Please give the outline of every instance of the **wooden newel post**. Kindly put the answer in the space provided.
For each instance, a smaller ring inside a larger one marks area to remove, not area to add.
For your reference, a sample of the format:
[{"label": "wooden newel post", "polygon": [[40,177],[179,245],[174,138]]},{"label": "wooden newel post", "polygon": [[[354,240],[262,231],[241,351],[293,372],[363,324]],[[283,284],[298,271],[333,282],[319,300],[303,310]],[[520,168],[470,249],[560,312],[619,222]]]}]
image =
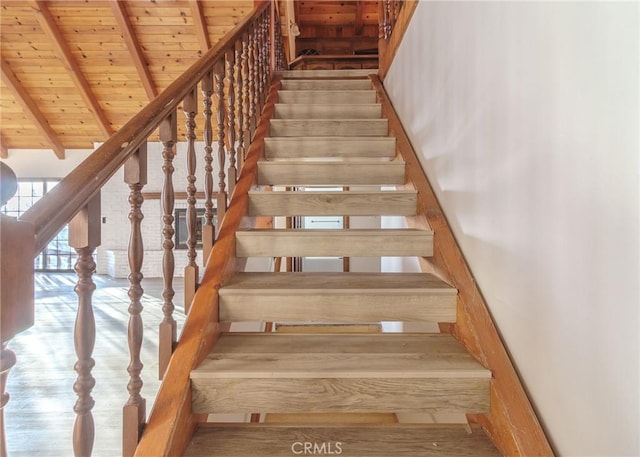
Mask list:
[{"label": "wooden newel post", "polygon": [[147,146],[145,141],[124,165],[124,178],[130,189],[129,201],[130,207],[129,217],[131,224],[131,230],[128,253],[130,272],[129,278],[130,286],[128,294],[130,299],[128,333],[128,342],[130,354],[130,362],[127,368],[130,377],[127,387],[129,394],[129,398],[123,409],[123,457],[133,456],[146,419],[146,401],[140,394],[143,384],[141,374],[143,367],[140,356],[143,337],[143,324],[141,314],[143,308],[141,302],[143,291],[141,284],[143,276],[141,272],[144,252],[141,230],[141,223],[144,217],[141,209],[143,201],[142,189],[147,182]]},{"label": "wooden newel post", "polygon": [[177,339],[177,325],[173,315],[175,307],[173,301],[175,294],[173,287],[173,280],[175,269],[174,249],[175,245],[173,238],[175,233],[174,226],[174,207],[175,195],[173,181],[175,146],[177,142],[177,114],[174,110],[159,126],[159,138],[163,146],[163,167],[164,179],[161,197],[163,210],[163,277],[164,281],[163,300],[163,319],[159,327],[159,379],[163,378]]},{"label": "wooden newel post", "polygon": [[92,355],[95,343],[96,332],[92,301],[92,296],[96,287],[92,279],[96,266],[93,256],[95,249],[101,244],[101,211],[100,196],[98,192],[91,200],[71,221],[69,225],[69,245],[75,249],[78,255],[75,268],[78,278],[75,288],[78,298],[78,305],[74,331],[74,344],[77,360],[74,368],[78,375],[76,381],[73,386],[78,398],[74,406],[76,417],[73,432],[73,443],[74,455],[78,457],[90,456],[92,453],[95,431],[92,409],[95,403],[91,395],[92,390],[95,385],[95,380],[91,372],[95,364]]},{"label": "wooden newel post", "polygon": [[[0,281],[2,285],[0,289],[0,337],[1,341],[0,350],[0,456],[7,457],[4,423],[4,408],[9,400],[9,394],[5,391],[9,372],[16,362],[16,355],[7,348],[8,341],[17,334],[32,326],[34,321],[34,269],[33,265],[34,253],[34,230],[33,225],[20,221],[0,213],[0,241],[3,251],[0,257]],[[12,195],[2,197],[8,200]]]},{"label": "wooden newel post", "polygon": [[187,240],[187,251],[188,263],[184,271],[184,304],[185,314],[187,314],[196,291],[199,278],[199,270],[196,260],[197,255],[196,250],[197,239],[196,236],[197,212],[196,207],[196,161],[195,142],[196,138],[195,131],[196,124],[195,119],[197,112],[197,88],[195,85],[183,101],[183,109],[186,120],[185,123],[186,130],[185,137],[187,141],[187,208],[186,217],[188,237]]}]

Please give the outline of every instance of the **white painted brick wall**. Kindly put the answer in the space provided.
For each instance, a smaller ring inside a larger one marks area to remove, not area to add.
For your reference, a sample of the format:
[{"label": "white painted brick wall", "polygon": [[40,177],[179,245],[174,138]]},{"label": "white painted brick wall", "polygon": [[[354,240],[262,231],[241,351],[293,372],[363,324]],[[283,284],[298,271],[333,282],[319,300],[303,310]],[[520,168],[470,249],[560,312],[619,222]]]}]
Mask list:
[{"label": "white painted brick wall", "polygon": [[[98,248],[97,261],[97,272],[115,277],[126,277],[129,273],[127,254],[130,232],[130,224],[128,217],[130,207],[128,202],[129,188],[124,182],[122,168],[103,188],[101,196],[103,222],[102,227],[102,245]],[[147,199],[142,206],[144,217],[141,226],[145,254],[142,270],[144,277],[162,277],[162,226],[162,205],[160,199]],[[142,192],[161,192],[164,178],[162,170],[162,143],[151,141],[148,145],[148,182]],[[186,143],[182,142],[177,145],[177,151],[174,161],[173,183],[175,192],[185,192],[187,184],[186,153]],[[197,142],[196,147],[197,160],[196,185],[198,191],[204,191],[204,172],[203,143]],[[186,250],[175,250],[176,276],[182,276],[187,261]],[[214,157],[213,170],[214,178],[214,192],[217,188],[218,160]],[[186,208],[186,201],[175,201],[175,208]],[[199,250],[197,261],[202,270],[202,254]],[[204,208],[204,201],[200,199],[197,203],[198,208]],[[228,157],[224,166],[228,168]],[[216,148],[214,144],[214,156]]]}]

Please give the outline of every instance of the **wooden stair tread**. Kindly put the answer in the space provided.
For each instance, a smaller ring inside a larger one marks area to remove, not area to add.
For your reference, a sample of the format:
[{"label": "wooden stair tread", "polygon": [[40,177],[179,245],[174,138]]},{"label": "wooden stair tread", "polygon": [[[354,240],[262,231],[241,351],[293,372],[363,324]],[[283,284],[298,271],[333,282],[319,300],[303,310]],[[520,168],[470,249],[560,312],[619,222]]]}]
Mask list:
[{"label": "wooden stair tread", "polygon": [[334,215],[357,216],[396,215],[415,215],[417,208],[417,192],[412,189],[402,189],[391,191],[362,191],[358,190],[345,192],[306,191],[300,192],[278,191],[249,191],[249,216],[255,216],[326,216]]},{"label": "wooden stair tread", "polygon": [[394,256],[431,256],[433,251],[433,233],[429,230],[405,229],[338,229],[334,230],[314,229],[256,229],[254,230],[240,230],[236,232],[236,245],[237,255],[241,257],[265,257],[306,256],[361,256],[365,257]]},{"label": "wooden stair tread", "polygon": [[265,155],[267,159],[279,158],[330,157],[376,157],[393,158],[396,154],[395,149],[396,139],[392,137],[348,137],[328,136],[324,137],[311,136],[307,137],[265,137]]},{"label": "wooden stair tread", "polygon": [[220,337],[213,349],[196,369],[191,372],[192,408],[195,413],[256,413],[345,413],[483,413],[489,411],[491,373],[474,360],[450,334],[351,334],[227,333]]},{"label": "wooden stair tread", "polygon": [[377,159],[363,159],[348,163],[337,160],[318,161],[293,159],[280,161],[259,161],[258,166],[258,185],[281,185],[302,186],[325,185],[330,186],[381,185],[405,185],[405,163],[401,161],[384,161]]},{"label": "wooden stair tread", "polygon": [[338,119],[342,118],[351,119],[360,119],[364,118],[375,119],[381,119],[381,104],[357,104],[353,105],[343,104],[275,104],[274,119]]},{"label": "wooden stair tread", "polygon": [[316,103],[339,104],[367,104],[376,103],[376,92],[373,90],[290,90],[288,91],[282,91],[278,92],[278,96],[277,103]]},{"label": "wooden stair tread", "polygon": [[313,90],[322,89],[345,90],[367,90],[372,88],[371,80],[367,78],[368,79],[314,79],[310,80],[292,79],[283,79],[281,82],[281,90]]},{"label": "wooden stair tread", "polygon": [[456,290],[432,275],[420,273],[238,273],[219,289],[220,301],[220,319],[227,321],[253,321],[257,320],[283,322],[372,322],[391,321],[414,322],[455,322],[457,310]]},{"label": "wooden stair tread", "polygon": [[369,74],[378,74],[378,69],[346,69],[342,70],[284,70],[277,73],[284,78],[353,78],[351,77],[366,78]]},{"label": "wooden stair tread", "polygon": [[388,132],[388,120],[380,118],[342,119],[336,117],[324,119],[300,119],[296,118],[288,119],[271,119],[270,124],[270,132],[271,136],[283,136],[287,137],[298,136],[306,136],[312,134],[316,136],[332,136],[336,135],[345,136],[386,136]]},{"label": "wooden stair tread", "polygon": [[462,425],[410,425],[398,424],[347,426],[338,427],[317,425],[308,427],[294,426],[289,427],[264,424],[230,425],[202,424],[198,428],[186,453],[185,457],[246,457],[256,455],[263,457],[289,457],[294,454],[291,449],[304,452],[305,443],[309,443],[309,455],[313,455],[315,445],[315,455],[340,455],[348,457],[496,457],[501,455],[482,430],[476,427],[472,428],[471,433]]},{"label": "wooden stair tread", "polygon": [[264,333],[260,334],[224,334],[205,360],[191,374],[191,379],[214,378],[359,378],[459,378],[490,378],[490,372],[477,363],[451,335],[438,334],[432,335],[361,334],[305,335]]},{"label": "wooden stair tread", "polygon": [[298,272],[294,273],[276,272],[242,272],[235,275],[223,285],[219,292],[221,296],[237,293],[243,294],[296,293],[301,294],[319,292],[329,295],[352,293],[380,294],[391,293],[414,292],[419,291],[424,293],[448,295],[456,296],[457,290],[435,276],[430,274],[422,273],[334,273],[330,272],[318,273],[312,273]]}]

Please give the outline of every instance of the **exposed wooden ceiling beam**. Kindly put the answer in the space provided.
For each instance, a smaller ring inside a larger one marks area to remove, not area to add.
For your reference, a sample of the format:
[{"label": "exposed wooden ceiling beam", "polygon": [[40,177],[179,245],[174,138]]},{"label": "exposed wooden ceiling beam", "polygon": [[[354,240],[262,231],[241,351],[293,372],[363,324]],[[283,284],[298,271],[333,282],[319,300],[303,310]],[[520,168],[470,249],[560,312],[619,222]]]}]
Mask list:
[{"label": "exposed wooden ceiling beam", "polygon": [[148,67],[141,47],[137,39],[126,10],[125,2],[115,0],[111,0],[110,4],[117,23],[119,27],[139,77],[147,96],[151,100],[158,96],[158,92]]},{"label": "exposed wooden ceiling beam", "polygon": [[99,105],[97,100],[91,89],[89,84],[76,61],[68,45],[47,6],[45,1],[39,0],[31,0],[30,4],[34,8],[37,20],[44,33],[48,36],[59,58],[67,70],[81,96],[87,107],[91,112],[95,119],[105,139],[112,135],[113,130],[108,119]]},{"label": "exposed wooden ceiling beam", "polygon": [[3,135],[0,132],[0,158],[5,159],[9,158],[8,157],[8,148],[6,145],[6,141]]},{"label": "exposed wooden ceiling beam", "polygon": [[355,31],[355,36],[359,36],[362,34],[364,25],[363,18],[363,3],[361,0],[357,0],[356,3]]},{"label": "exposed wooden ceiling beam", "polygon": [[189,4],[191,12],[199,42],[203,52],[206,52],[211,46],[207,28],[206,20],[202,4],[199,0],[190,0]]},{"label": "exposed wooden ceiling beam", "polygon": [[32,121],[37,129],[49,144],[58,158],[65,159],[65,152],[63,147],[56,134],[50,126],[47,120],[38,107],[37,104],[24,88],[7,63],[3,59],[1,62],[1,72],[2,80],[22,107],[26,114]]}]

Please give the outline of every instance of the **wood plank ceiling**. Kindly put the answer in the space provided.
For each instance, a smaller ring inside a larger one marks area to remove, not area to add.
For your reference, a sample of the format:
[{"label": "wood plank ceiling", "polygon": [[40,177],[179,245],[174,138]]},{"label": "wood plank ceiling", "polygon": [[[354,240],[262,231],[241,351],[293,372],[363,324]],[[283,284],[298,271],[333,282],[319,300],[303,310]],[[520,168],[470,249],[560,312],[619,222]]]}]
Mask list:
[{"label": "wood plank ceiling", "polygon": [[0,124],[3,155],[10,148],[52,149],[61,158],[66,148],[93,148],[94,142],[103,141],[167,86],[201,55],[208,47],[236,25],[238,21],[253,10],[254,0],[191,1],[150,0],[98,1],[22,1],[0,0],[0,33],[2,68],[2,82],[0,86]]},{"label": "wood plank ceiling", "polygon": [[[0,46],[1,68],[0,97],[0,157],[7,157],[9,149],[51,149],[61,159],[66,149],[86,149],[105,139],[124,124],[141,108],[165,88],[221,37],[253,10],[253,0],[0,0]],[[377,1],[294,1],[295,19],[300,29],[298,48],[314,46],[326,54],[350,54],[359,47],[368,46],[377,40]]]}]

